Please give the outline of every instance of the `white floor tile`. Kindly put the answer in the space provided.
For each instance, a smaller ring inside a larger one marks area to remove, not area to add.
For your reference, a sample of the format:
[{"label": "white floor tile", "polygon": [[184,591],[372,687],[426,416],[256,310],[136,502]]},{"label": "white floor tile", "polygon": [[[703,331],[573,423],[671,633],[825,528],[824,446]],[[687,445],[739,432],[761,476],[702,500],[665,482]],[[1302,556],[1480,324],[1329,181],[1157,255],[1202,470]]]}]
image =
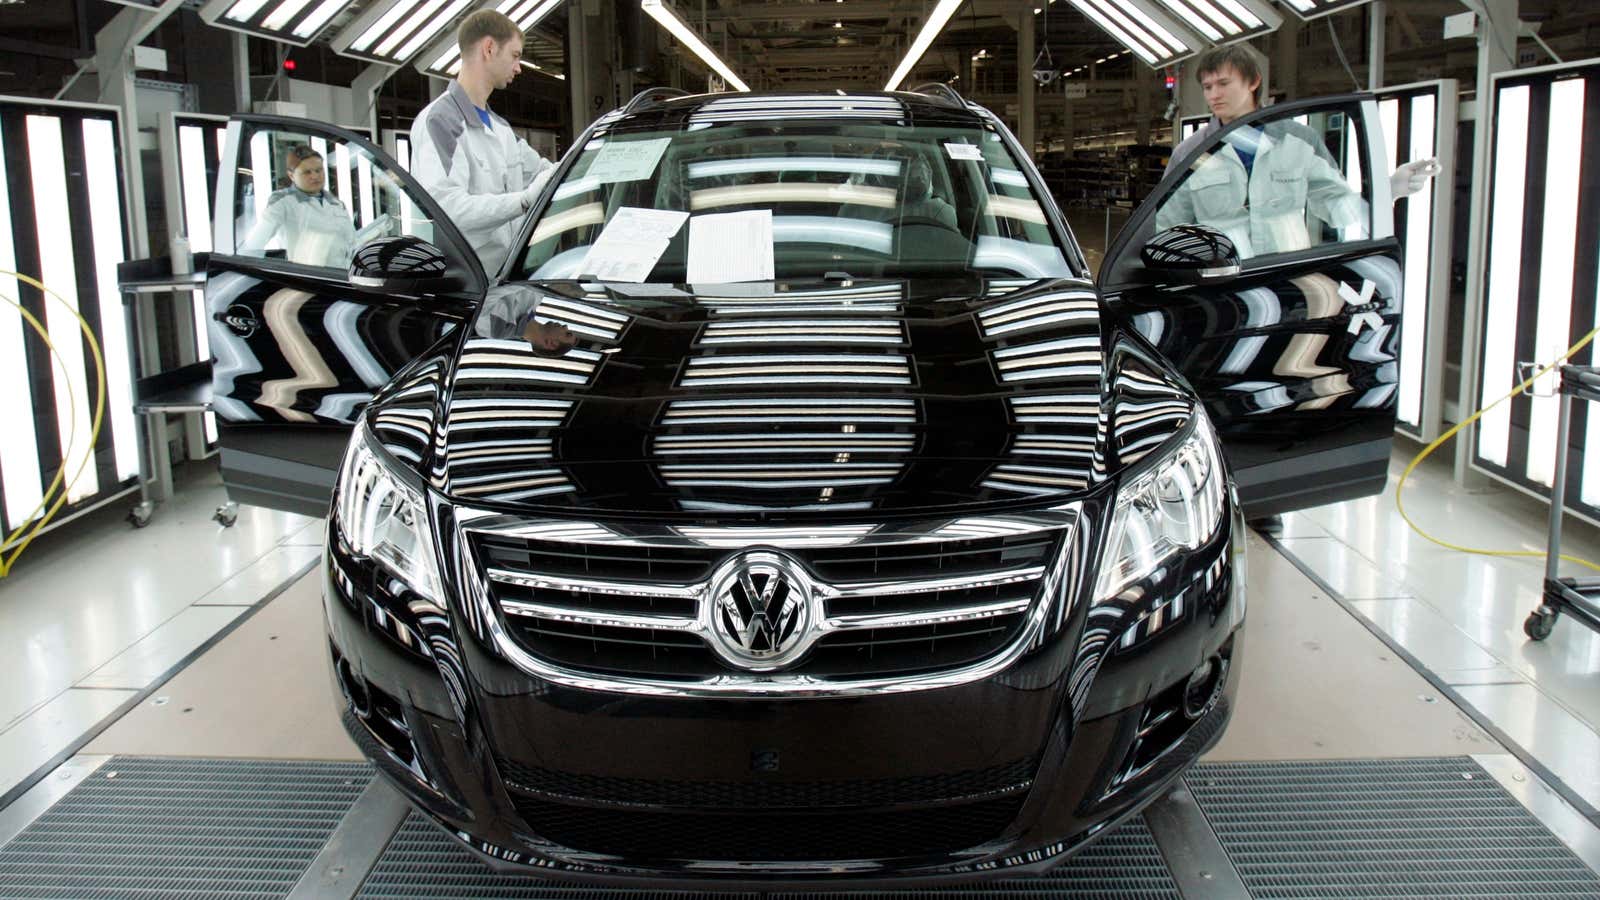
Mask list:
[{"label": "white floor tile", "polygon": [[1299,538],[1280,541],[1286,551],[1306,564],[1346,600],[1382,599],[1411,596],[1411,592],[1399,582],[1385,575],[1372,561],[1341,541],[1331,538]]},{"label": "white floor tile", "polygon": [[1453,686],[1468,685],[1507,684],[1525,683],[1526,679],[1519,671],[1505,666],[1498,665],[1485,669],[1452,669],[1440,670],[1435,673],[1446,683]]},{"label": "white floor tile", "polygon": [[1600,736],[1555,702],[1546,697],[1533,684],[1463,686],[1455,689],[1510,738],[1521,746],[1591,805],[1600,806]]},{"label": "white floor tile", "polygon": [[1352,601],[1351,605],[1415,657],[1429,670],[1436,673],[1453,670],[1494,669],[1499,665],[1499,660],[1461,632],[1428,604],[1410,598]]},{"label": "white floor tile", "polygon": [[245,606],[218,606],[214,607],[190,607],[156,629],[144,638],[78,683],[77,687],[104,687],[143,689],[244,612]]},{"label": "white floor tile", "polygon": [[325,541],[325,519],[313,519],[313,520],[297,531],[285,538],[282,543],[285,546],[307,546],[322,547]]},{"label": "white floor tile", "polygon": [[251,606],[271,591],[279,587],[321,556],[321,546],[285,545],[271,551],[234,577],[199,599],[198,603],[205,605],[226,605]]},{"label": "white floor tile", "polygon": [[66,691],[32,712],[0,735],[0,794],[8,790],[46,763],[130,698],[136,692],[119,690],[73,690]]}]

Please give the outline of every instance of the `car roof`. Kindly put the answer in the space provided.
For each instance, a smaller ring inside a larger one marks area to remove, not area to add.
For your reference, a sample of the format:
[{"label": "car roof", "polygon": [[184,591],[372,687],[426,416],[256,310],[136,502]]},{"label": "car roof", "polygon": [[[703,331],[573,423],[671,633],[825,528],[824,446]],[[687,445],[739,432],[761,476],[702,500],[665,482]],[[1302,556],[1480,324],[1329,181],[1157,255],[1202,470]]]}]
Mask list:
[{"label": "car roof", "polygon": [[624,128],[674,129],[694,124],[711,124],[750,121],[801,121],[809,119],[854,120],[916,124],[950,124],[977,127],[989,122],[991,114],[978,105],[958,101],[954,92],[938,95],[905,91],[881,92],[832,90],[804,92],[778,91],[642,97],[602,118],[600,124]]}]

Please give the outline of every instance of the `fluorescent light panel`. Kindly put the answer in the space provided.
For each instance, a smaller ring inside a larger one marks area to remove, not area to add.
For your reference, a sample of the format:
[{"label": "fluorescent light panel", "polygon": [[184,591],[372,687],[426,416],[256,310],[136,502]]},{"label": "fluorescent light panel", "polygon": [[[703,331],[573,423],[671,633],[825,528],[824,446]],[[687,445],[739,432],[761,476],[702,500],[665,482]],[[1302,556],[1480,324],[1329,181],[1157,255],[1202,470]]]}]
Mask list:
[{"label": "fluorescent light panel", "polygon": [[352,4],[355,0],[212,0],[200,10],[203,20],[213,25],[300,46],[307,46],[337,14]]},{"label": "fluorescent light panel", "polygon": [[[512,19],[526,35],[545,18],[565,5],[566,0],[501,0],[494,8]],[[453,34],[444,38],[429,48],[420,58],[417,67],[421,73],[438,77],[453,78],[460,72],[461,63],[459,47]],[[541,73],[564,79],[564,75],[560,75],[535,67]]]},{"label": "fluorescent light panel", "polygon": [[[1401,333],[1402,346],[1398,419],[1415,427],[1421,424],[1424,383],[1424,358],[1431,301],[1429,272],[1432,262],[1432,223],[1434,188],[1437,179],[1433,179],[1425,189],[1407,200],[1407,223],[1404,238],[1404,297]],[[1407,162],[1437,156],[1435,144],[1436,118],[1436,98],[1430,93],[1409,98],[1410,110],[1410,145]],[[1384,115],[1385,127],[1389,128],[1388,117]]]},{"label": "fluorescent light panel", "polygon": [[117,176],[117,143],[112,121],[101,118],[87,118],[82,122],[85,168],[90,207],[90,220],[101,327],[99,338],[105,367],[107,413],[111,430],[116,478],[119,482],[138,475],[138,464],[131,381],[131,364],[122,299],[117,280],[117,266],[125,259],[120,185]]},{"label": "fluorescent light panel", "polygon": [[1309,20],[1365,4],[1371,0],[1282,0],[1283,5],[1287,7],[1302,19]]},{"label": "fluorescent light panel", "polygon": [[[730,67],[708,47],[694,31],[658,0],[641,0],[641,8],[717,74],[730,86],[741,92],[748,92],[751,88],[736,75]],[[952,0],[941,0],[942,4]]]},{"label": "fluorescent light panel", "polygon": [[1161,67],[1193,55],[1205,44],[1203,39],[1187,30],[1160,11],[1142,7],[1129,0],[1068,0],[1078,11],[1151,67]]},{"label": "fluorescent light panel", "polygon": [[1257,0],[1159,0],[1162,7],[1186,26],[1216,43],[1225,43],[1269,32],[1281,25],[1281,17]]},{"label": "fluorescent light panel", "polygon": [[[1494,179],[1489,250],[1488,297],[1483,346],[1480,409],[1497,400],[1514,387],[1515,347],[1518,320],[1522,254],[1525,175],[1527,166],[1530,88],[1522,85],[1502,89],[1498,98],[1494,171],[1505,175]],[[1478,456],[1503,467],[1508,460],[1510,437],[1510,405],[1505,403],[1482,416],[1479,427]]]},{"label": "fluorescent light panel", "polygon": [[896,90],[920,60],[954,14],[962,4],[963,0],[940,0],[931,13],[886,84],[884,90],[889,91]]},{"label": "fluorescent light panel", "polygon": [[[39,237],[40,280],[58,295],[45,300],[47,330],[60,368],[53,379],[58,429],[66,480],[70,482],[92,450],[91,438],[92,410],[86,375],[82,335],[78,322],[77,264],[72,243],[57,237],[71,234],[61,120],[56,116],[28,115],[26,121],[34,203],[36,232]],[[98,474],[91,460],[74,483],[67,485],[67,498],[70,503],[98,493]]]},{"label": "fluorescent light panel", "polygon": [[381,0],[338,32],[329,44],[339,54],[391,65],[403,64],[413,58],[424,45],[437,39],[474,0]]},{"label": "fluorescent light panel", "polygon": [[[1560,79],[1551,86],[1548,141],[1546,160],[1543,233],[1533,361],[1545,364],[1558,358],[1571,343],[1571,321],[1575,268],[1579,191],[1572,189],[1580,180],[1586,78]],[[1526,474],[1529,480],[1551,487],[1553,482],[1560,397],[1554,395],[1560,378],[1554,371],[1540,380],[1541,388],[1553,394],[1547,397],[1536,396],[1532,401]]]},{"label": "fluorescent light panel", "polygon": [[[4,493],[5,534],[35,516],[43,495],[30,378],[26,362],[24,320],[15,306],[3,301],[0,305],[0,421],[7,423],[0,431],[0,486]],[[17,271],[5,151],[13,137],[0,130],[0,271]],[[20,302],[19,283],[14,276],[0,274],[0,296],[14,302]]]}]

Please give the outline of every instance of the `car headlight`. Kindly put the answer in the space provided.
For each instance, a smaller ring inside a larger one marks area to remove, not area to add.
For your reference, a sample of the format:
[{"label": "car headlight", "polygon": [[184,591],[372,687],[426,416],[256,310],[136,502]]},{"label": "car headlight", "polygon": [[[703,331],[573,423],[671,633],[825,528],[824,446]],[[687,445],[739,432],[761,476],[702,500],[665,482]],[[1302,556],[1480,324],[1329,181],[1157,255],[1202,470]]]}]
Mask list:
[{"label": "car headlight", "polygon": [[1112,599],[1173,563],[1183,553],[1197,549],[1217,532],[1226,510],[1227,489],[1217,438],[1203,410],[1196,406],[1187,438],[1151,465],[1132,475],[1120,488],[1103,551],[1095,593],[1096,602]]},{"label": "car headlight", "polygon": [[342,464],[334,513],[336,528],[354,556],[371,559],[425,598],[437,600],[442,596],[427,510],[421,490],[406,482],[374,444],[364,425],[358,425]]}]

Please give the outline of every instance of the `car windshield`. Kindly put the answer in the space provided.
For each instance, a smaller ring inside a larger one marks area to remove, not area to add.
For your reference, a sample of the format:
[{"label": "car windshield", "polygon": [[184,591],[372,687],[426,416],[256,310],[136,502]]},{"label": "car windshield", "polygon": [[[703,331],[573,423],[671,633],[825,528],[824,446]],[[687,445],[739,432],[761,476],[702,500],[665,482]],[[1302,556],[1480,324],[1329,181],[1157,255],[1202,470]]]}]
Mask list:
[{"label": "car windshield", "polygon": [[692,122],[683,129],[614,131],[594,136],[582,149],[538,219],[514,276],[526,279],[592,278],[607,281],[711,284],[772,279],[871,278],[977,274],[1037,278],[1075,275],[1063,251],[1068,237],[1056,234],[1022,167],[993,128],[820,120],[702,124]]}]

